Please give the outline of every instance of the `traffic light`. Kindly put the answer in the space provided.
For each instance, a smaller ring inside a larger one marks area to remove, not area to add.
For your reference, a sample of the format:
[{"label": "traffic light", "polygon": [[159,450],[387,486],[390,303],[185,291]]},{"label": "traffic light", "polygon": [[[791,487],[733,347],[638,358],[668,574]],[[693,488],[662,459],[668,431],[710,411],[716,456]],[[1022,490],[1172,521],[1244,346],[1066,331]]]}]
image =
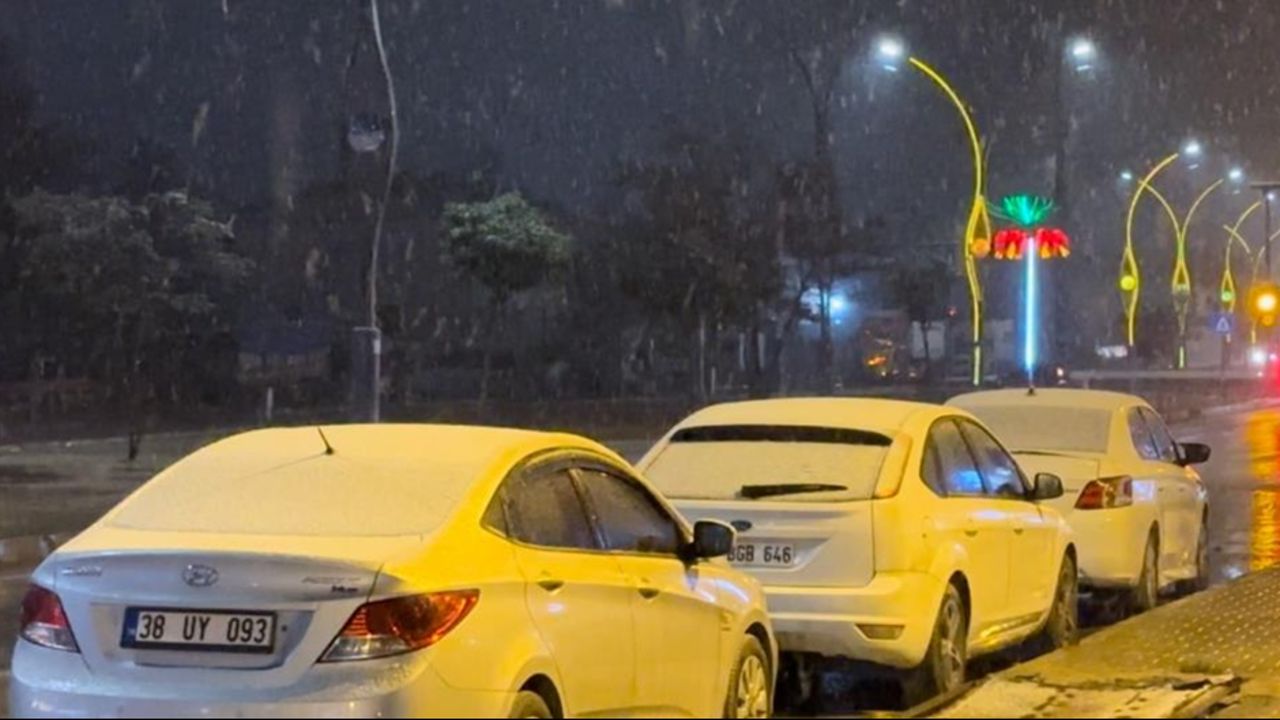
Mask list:
[{"label": "traffic light", "polygon": [[1280,290],[1274,283],[1262,283],[1253,288],[1249,304],[1251,317],[1262,327],[1269,328],[1275,328],[1280,317]]}]

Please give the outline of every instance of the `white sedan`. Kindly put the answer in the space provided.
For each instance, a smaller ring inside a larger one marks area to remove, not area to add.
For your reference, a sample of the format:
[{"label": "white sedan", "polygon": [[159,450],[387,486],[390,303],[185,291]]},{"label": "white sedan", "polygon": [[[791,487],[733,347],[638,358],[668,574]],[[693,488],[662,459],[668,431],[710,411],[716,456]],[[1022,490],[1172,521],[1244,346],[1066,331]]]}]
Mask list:
[{"label": "white sedan", "polygon": [[154,478],[38,567],[22,609],[20,637],[12,661],[9,712],[16,717],[209,716],[461,717],[692,716],[766,717],[771,708],[775,647],[760,587],[719,559],[731,546],[733,530],[706,522],[691,528],[620,458],[592,441],[569,435],[465,427],[388,425],[263,430],[231,437],[196,452]]},{"label": "white sedan", "polygon": [[1046,473],[1030,483],[1007,452],[980,422],[964,411],[941,406],[868,399],[797,399],[735,403],[707,408],[678,423],[640,462],[647,476],[689,518],[714,518],[731,523],[740,533],[730,560],[763,581],[787,671],[802,697],[829,659],[867,661],[907,671],[914,696],[950,691],[963,683],[969,658],[1038,637],[1051,648],[1073,642],[1077,632],[1075,551],[1065,520],[1047,504],[1062,494],[1061,480]]},{"label": "white sedan", "polygon": [[1050,472],[1063,477],[1068,492],[1056,505],[1073,527],[1079,552],[1082,584],[1097,591],[1122,591],[1133,609],[1141,612],[1154,606],[1162,589],[1178,584],[1190,589],[1206,587],[1209,578],[1207,492],[1193,465],[1207,461],[1211,451],[1206,445],[1176,442],[1160,415],[1139,397],[1111,392],[1064,389],[1042,389],[1030,394],[1025,390],[983,391],[954,398],[950,403],[976,415],[990,426],[1028,472]]}]

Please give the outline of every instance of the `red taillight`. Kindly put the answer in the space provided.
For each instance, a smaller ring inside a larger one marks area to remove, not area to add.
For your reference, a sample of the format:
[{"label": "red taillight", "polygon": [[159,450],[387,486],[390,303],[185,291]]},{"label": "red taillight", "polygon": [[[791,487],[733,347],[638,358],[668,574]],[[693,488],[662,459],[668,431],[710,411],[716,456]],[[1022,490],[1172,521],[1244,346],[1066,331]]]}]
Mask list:
[{"label": "red taillight", "polygon": [[1081,510],[1092,510],[1117,508],[1131,506],[1133,502],[1133,482],[1130,476],[1120,476],[1119,477],[1105,478],[1090,481],[1084,488],[1078,498],[1075,507]]},{"label": "red taillight", "polygon": [[463,590],[402,597],[364,604],[355,612],[321,658],[321,662],[337,662],[385,657],[423,649],[436,643],[460,623],[476,605],[479,595],[479,590]]},{"label": "red taillight", "polygon": [[78,652],[78,646],[59,598],[55,593],[37,585],[31,585],[22,602],[20,621],[20,634],[22,638],[31,643],[47,648],[71,652]]}]

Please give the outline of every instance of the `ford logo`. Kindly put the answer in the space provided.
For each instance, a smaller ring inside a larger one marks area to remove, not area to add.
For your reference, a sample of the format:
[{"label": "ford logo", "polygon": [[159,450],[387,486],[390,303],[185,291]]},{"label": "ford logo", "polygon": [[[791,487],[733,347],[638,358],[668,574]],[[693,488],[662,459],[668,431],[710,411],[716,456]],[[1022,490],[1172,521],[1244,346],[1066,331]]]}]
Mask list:
[{"label": "ford logo", "polygon": [[730,523],[737,532],[746,532],[752,529],[753,525],[751,522],[744,520],[735,520]]},{"label": "ford logo", "polygon": [[199,564],[190,564],[184,570],[182,576],[185,583],[192,587],[209,587],[217,583],[219,576],[217,569],[210,566]]}]

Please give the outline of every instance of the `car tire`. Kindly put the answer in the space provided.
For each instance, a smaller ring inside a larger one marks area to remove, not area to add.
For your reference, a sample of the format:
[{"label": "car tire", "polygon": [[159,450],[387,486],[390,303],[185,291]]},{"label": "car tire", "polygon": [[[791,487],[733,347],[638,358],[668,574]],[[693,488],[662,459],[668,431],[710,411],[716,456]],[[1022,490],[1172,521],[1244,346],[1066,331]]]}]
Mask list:
[{"label": "car tire", "polygon": [[956,690],[966,682],[968,658],[968,625],[967,612],[962,595],[954,584],[948,584],[935,623],[933,634],[924,660],[921,665],[907,673],[903,684],[904,698],[907,705],[912,706]]},{"label": "car tire", "polygon": [[1044,626],[1030,645],[1037,654],[1047,653],[1076,644],[1079,638],[1079,581],[1077,564],[1071,555],[1065,555],[1061,563],[1050,612]]},{"label": "car tire", "polygon": [[522,691],[517,694],[508,717],[514,719],[521,718],[541,720],[550,720],[555,717],[544,699],[536,693],[531,691]]},{"label": "car tire", "polygon": [[1159,543],[1157,531],[1153,529],[1149,535],[1144,551],[1142,568],[1136,586],[1130,590],[1128,604],[1130,612],[1136,614],[1143,613],[1153,609],[1157,606],[1159,598]]},{"label": "car tire", "polygon": [[766,718],[771,716],[773,708],[772,683],[769,658],[759,639],[748,634],[730,675],[723,716],[727,718]]}]

